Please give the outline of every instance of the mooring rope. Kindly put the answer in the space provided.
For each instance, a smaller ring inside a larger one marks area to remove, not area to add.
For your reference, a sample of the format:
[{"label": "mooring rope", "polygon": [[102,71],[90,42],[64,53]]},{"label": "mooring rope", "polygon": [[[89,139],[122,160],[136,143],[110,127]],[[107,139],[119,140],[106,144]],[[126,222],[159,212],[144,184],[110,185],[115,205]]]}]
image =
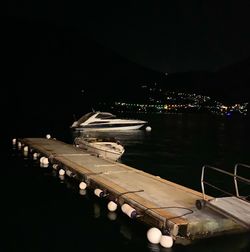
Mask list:
[{"label": "mooring rope", "polygon": [[128,191],[118,194],[118,195],[117,199],[122,196],[126,194],[140,192],[144,192],[144,190],[143,189],[139,190]]},{"label": "mooring rope", "polygon": [[192,214],[193,212],[193,210],[185,207],[173,206],[165,206],[161,207],[157,207],[147,208],[142,212],[144,213],[138,216],[139,217],[143,216],[146,212],[146,211],[150,210],[161,209],[165,209],[174,208],[188,210],[188,212],[177,216],[174,216],[170,218],[166,218],[167,221],[178,218],[180,218],[189,214]]}]

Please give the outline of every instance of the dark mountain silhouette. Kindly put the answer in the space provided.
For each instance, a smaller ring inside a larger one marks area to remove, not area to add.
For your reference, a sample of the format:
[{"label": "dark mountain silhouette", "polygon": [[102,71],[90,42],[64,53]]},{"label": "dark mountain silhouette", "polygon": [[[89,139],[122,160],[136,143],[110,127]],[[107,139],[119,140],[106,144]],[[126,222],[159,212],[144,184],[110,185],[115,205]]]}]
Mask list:
[{"label": "dark mountain silhouette", "polygon": [[226,103],[247,102],[250,100],[249,93],[250,95],[250,57],[242,61],[220,69],[214,72],[198,71],[170,74],[164,77],[161,82],[161,86],[166,88],[166,87],[175,91],[179,91],[193,93],[199,93],[203,95],[211,96],[215,99]]},{"label": "dark mountain silhouette", "polygon": [[224,84],[225,88],[224,93],[224,97],[228,99],[236,102],[239,100],[246,101],[250,101],[250,57],[229,66],[225,67],[216,73],[216,79],[219,85],[222,81]]}]

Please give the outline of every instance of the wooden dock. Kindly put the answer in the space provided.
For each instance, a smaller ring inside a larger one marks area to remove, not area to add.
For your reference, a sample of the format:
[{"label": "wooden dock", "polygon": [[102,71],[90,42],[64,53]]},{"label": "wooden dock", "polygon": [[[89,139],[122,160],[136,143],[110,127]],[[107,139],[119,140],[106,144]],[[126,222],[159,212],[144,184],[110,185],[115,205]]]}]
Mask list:
[{"label": "wooden dock", "polygon": [[247,232],[248,230],[233,220],[209,208],[205,207],[199,211],[196,206],[196,201],[203,198],[202,193],[142,171],[117,162],[114,162],[99,158],[69,144],[54,139],[38,138],[25,138],[19,140],[23,146],[28,146],[30,150],[48,158],[51,165],[57,166],[58,170],[63,169],[70,176],[72,176],[80,182],[84,181],[90,190],[100,189],[102,196],[107,198],[107,201],[112,201],[116,203],[118,208],[127,204],[136,211],[136,214],[130,217],[151,227],[155,227],[171,235],[176,243],[186,244],[199,239],[231,233]]}]

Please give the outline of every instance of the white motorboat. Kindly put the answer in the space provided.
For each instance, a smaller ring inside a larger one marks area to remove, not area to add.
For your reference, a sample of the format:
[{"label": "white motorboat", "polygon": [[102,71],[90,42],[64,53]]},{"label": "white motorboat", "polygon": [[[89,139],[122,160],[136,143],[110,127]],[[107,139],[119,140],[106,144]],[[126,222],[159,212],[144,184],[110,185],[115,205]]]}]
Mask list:
[{"label": "white motorboat", "polygon": [[75,146],[94,154],[100,157],[111,160],[116,161],[122,156],[125,150],[123,146],[117,141],[114,139],[104,139],[92,137],[76,137],[74,141]]},{"label": "white motorboat", "polygon": [[99,112],[90,112],[84,115],[78,120],[74,122],[71,126],[71,128],[77,129],[92,130],[100,130],[104,131],[113,130],[133,130],[140,129],[147,124],[147,121],[132,119],[120,119],[111,113],[97,111]]}]

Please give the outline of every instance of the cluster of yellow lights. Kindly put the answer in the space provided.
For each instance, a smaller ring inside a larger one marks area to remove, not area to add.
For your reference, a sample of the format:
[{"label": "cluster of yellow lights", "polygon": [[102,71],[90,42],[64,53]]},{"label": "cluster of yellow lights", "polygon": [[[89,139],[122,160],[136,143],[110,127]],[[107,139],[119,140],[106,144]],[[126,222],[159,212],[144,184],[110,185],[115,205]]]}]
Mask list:
[{"label": "cluster of yellow lights", "polygon": [[[200,107],[198,105],[192,104],[156,104],[140,104],[132,103],[116,102],[115,104],[123,106],[132,107],[140,107],[140,109],[138,110],[149,108],[155,108],[169,110],[175,110],[179,108]],[[238,109],[238,110],[243,109],[247,110],[246,106],[244,106],[240,104],[236,104],[231,106],[227,106],[223,105],[220,104],[220,105],[216,107],[222,112],[226,112],[233,109],[233,110]]]}]

